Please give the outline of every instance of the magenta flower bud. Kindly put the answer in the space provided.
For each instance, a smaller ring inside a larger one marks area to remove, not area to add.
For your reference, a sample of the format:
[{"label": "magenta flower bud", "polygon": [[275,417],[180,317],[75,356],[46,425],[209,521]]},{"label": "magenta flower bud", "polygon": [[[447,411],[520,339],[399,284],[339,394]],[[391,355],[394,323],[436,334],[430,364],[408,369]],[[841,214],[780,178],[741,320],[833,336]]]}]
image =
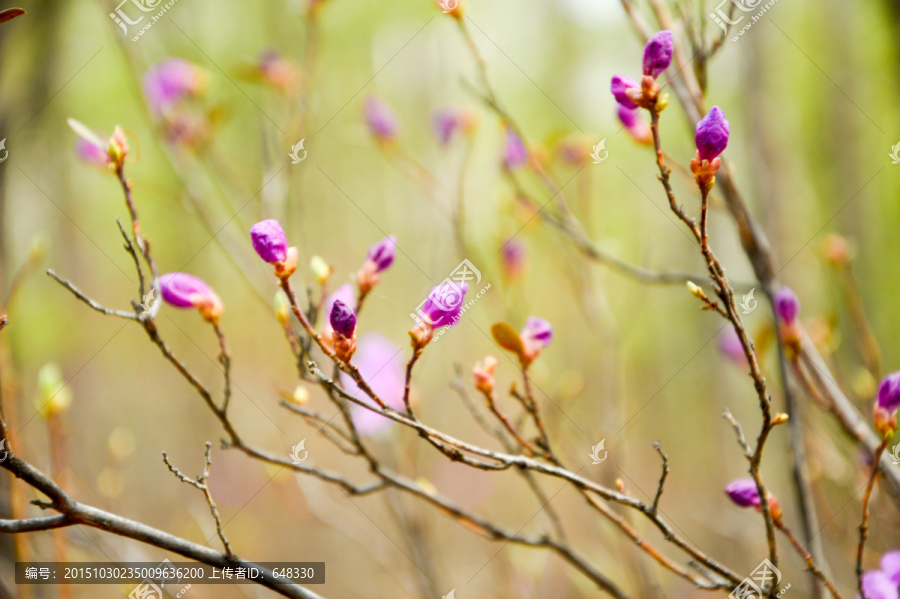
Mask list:
[{"label": "magenta flower bud", "polygon": [[898,599],[898,584],[892,581],[889,576],[880,570],[872,570],[864,574],[861,581],[862,585],[863,596],[867,599]]},{"label": "magenta flower bud", "polygon": [[504,156],[503,161],[504,167],[508,170],[513,170],[523,165],[527,162],[529,156],[528,151],[521,139],[511,127],[507,126],[504,147]]},{"label": "magenta flower bud", "polygon": [[506,273],[511,276],[519,275],[524,265],[525,259],[525,245],[518,237],[513,237],[506,242],[502,249],[502,255],[503,263]]},{"label": "magenta flower bud", "polygon": [[751,478],[743,478],[732,481],[725,489],[725,492],[734,503],[741,507],[759,507],[761,503],[757,487],[755,481]]},{"label": "magenta flower bud", "polygon": [[104,167],[109,163],[109,157],[107,149],[98,145],[91,141],[80,137],[76,140],[75,147],[76,155],[82,160],[86,162],[97,166]]},{"label": "magenta flower bud", "polygon": [[673,42],[672,33],[667,30],[663,30],[654,35],[647,43],[644,50],[643,61],[643,74],[648,75],[655,79],[661,73],[671,64],[673,53]]},{"label": "magenta flower bud", "polygon": [[895,372],[886,376],[881,383],[878,391],[877,406],[885,410],[888,415],[893,414],[900,406],[900,372]]},{"label": "magenta flower bud", "polygon": [[174,103],[183,98],[198,93],[205,85],[206,75],[203,69],[181,58],[169,58],[155,65],[148,69],[143,79],[143,88],[146,99],[154,113],[159,114]]},{"label": "magenta flower bud", "polygon": [[783,285],[777,293],[775,299],[775,310],[779,317],[786,323],[792,323],[800,313],[800,303],[797,297],[791,289]]},{"label": "magenta flower bud", "polygon": [[330,314],[330,323],[333,330],[343,336],[348,338],[352,337],[355,331],[357,320],[356,313],[339,299],[334,301]]},{"label": "magenta flower bud", "polygon": [[718,106],[714,106],[698,124],[696,130],[695,142],[701,160],[707,160],[711,162],[723,152],[727,146],[730,132],[730,126],[722,110]]},{"label": "magenta flower bud", "polygon": [[640,117],[639,110],[635,109],[630,109],[623,105],[618,105],[617,115],[620,121],[625,127],[630,136],[636,141],[640,143],[648,144],[652,143],[652,133],[649,125]]},{"label": "magenta flower bud", "polygon": [[366,258],[367,261],[371,261],[376,267],[376,272],[380,272],[385,270],[391,266],[395,257],[396,249],[396,236],[391,235],[370,246]]},{"label": "magenta flower bud", "polygon": [[630,78],[616,75],[611,79],[611,92],[614,96],[617,102],[623,106],[632,110],[639,107],[629,98],[625,92],[626,89],[631,88],[639,89],[637,82]]},{"label": "magenta flower bud", "polygon": [[369,95],[365,98],[363,110],[365,121],[371,133],[377,138],[382,141],[390,141],[395,138],[399,128],[398,123],[392,111],[388,105],[378,97]]},{"label": "magenta flower bud", "polygon": [[454,133],[460,124],[460,119],[455,110],[445,108],[436,112],[432,122],[434,133],[438,140],[441,146],[447,145],[450,141]]},{"label": "magenta flower bud", "polygon": [[527,318],[526,325],[520,333],[523,340],[530,340],[542,348],[547,347],[552,342],[553,334],[553,328],[550,322],[538,317],[532,316]]},{"label": "magenta flower bud", "polygon": [[422,310],[429,324],[434,328],[456,325],[459,320],[464,302],[464,297],[468,289],[468,284],[448,280],[433,288],[427,299],[422,306]]},{"label": "magenta flower bud", "polygon": [[220,298],[205,282],[198,278],[182,272],[163,274],[159,279],[162,298],[166,303],[179,308],[197,307],[205,319],[211,322],[216,322],[223,312],[223,308]]},{"label": "magenta flower bud", "polygon": [[277,220],[271,219],[256,223],[250,230],[252,244],[256,252],[265,262],[272,263],[284,262],[287,257],[287,243],[285,234],[281,226]]}]

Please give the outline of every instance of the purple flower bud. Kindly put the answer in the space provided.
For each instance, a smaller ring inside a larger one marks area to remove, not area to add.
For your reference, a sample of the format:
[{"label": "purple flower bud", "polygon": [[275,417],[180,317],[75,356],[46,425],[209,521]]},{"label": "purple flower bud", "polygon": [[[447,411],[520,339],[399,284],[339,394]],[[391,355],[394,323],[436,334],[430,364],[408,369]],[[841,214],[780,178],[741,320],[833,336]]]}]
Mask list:
[{"label": "purple flower bud", "polygon": [[511,127],[507,126],[505,140],[503,165],[508,170],[513,170],[525,164],[528,159],[528,151],[521,139]]},{"label": "purple flower bud", "polygon": [[205,282],[198,278],[182,272],[161,275],[159,281],[163,300],[170,305],[180,308],[198,307],[206,320],[216,321],[223,311],[222,303],[218,296]]},{"label": "purple flower bud", "polygon": [[631,137],[636,141],[642,143],[652,143],[652,133],[648,124],[640,117],[639,110],[635,109],[630,109],[623,105],[618,106],[617,115],[620,121],[625,127]]},{"label": "purple flower bud", "polygon": [[673,54],[673,42],[672,33],[667,30],[663,30],[654,35],[647,43],[644,50],[643,61],[643,71],[644,75],[649,75],[655,79],[661,73],[670,65]]},{"label": "purple flower bud", "polygon": [[334,301],[330,314],[330,322],[333,330],[343,336],[348,338],[353,336],[357,322],[356,313],[339,299]]},{"label": "purple flower bud", "polygon": [[199,92],[205,85],[206,74],[200,67],[180,58],[169,58],[151,67],[146,73],[143,79],[143,87],[146,98],[151,108],[156,114],[160,114],[168,107],[182,98]]},{"label": "purple flower bud", "polygon": [[438,139],[440,145],[444,146],[449,143],[454,133],[460,124],[460,119],[458,114],[452,109],[445,108],[436,112],[433,118],[433,127],[435,135]]},{"label": "purple flower bud", "polygon": [[372,261],[376,266],[376,272],[380,272],[385,270],[390,267],[395,257],[396,249],[396,236],[391,235],[370,246],[366,258],[367,261]]},{"label": "purple flower bud", "polygon": [[881,408],[886,411],[888,415],[893,414],[900,406],[900,372],[895,372],[886,376],[881,383],[878,392],[877,405]]},{"label": "purple flower bud", "polygon": [[635,109],[639,107],[626,95],[625,90],[629,88],[639,88],[637,82],[630,78],[616,75],[611,79],[611,92],[614,96],[617,102],[623,106],[630,109]]},{"label": "purple flower bud", "polygon": [[880,570],[891,579],[895,586],[900,586],[900,551],[895,551],[886,552],[882,557],[880,563]]},{"label": "purple flower bud", "polygon": [[880,570],[872,570],[864,574],[861,581],[862,585],[863,596],[867,599],[899,599],[897,584],[891,580],[889,576]]},{"label": "purple flower bud", "polygon": [[730,128],[729,122],[725,118],[724,112],[718,106],[714,106],[698,124],[696,130],[695,142],[701,160],[712,161],[724,151],[728,143]]},{"label": "purple flower bud", "polygon": [[751,478],[743,478],[732,481],[725,489],[725,492],[735,504],[741,507],[756,507],[761,505],[758,490],[755,481]]},{"label": "purple flower bud", "polygon": [[519,238],[513,237],[506,242],[502,249],[502,254],[503,264],[507,273],[512,276],[517,275],[522,269],[525,259],[525,245]]},{"label": "purple flower bud", "polygon": [[252,244],[256,252],[265,262],[272,263],[276,263],[285,261],[287,257],[287,243],[285,234],[281,226],[277,220],[270,219],[256,223],[250,230]]},{"label": "purple flower bud", "polygon": [[790,288],[782,286],[777,293],[775,299],[775,310],[779,317],[786,323],[792,323],[796,318],[800,311],[800,304],[798,298]]},{"label": "purple flower bud", "polygon": [[422,306],[422,310],[429,324],[434,328],[457,324],[464,302],[464,297],[468,289],[468,284],[454,281],[447,281],[433,288],[427,299]]},{"label": "purple flower bud", "polygon": [[553,336],[553,328],[550,322],[538,317],[532,316],[527,318],[526,325],[520,333],[521,338],[527,342],[532,342],[542,348],[546,347],[551,343]]},{"label": "purple flower bud", "polygon": [[399,126],[397,121],[393,113],[388,105],[378,97],[369,95],[365,98],[363,110],[366,123],[371,133],[382,141],[390,141],[396,136]]},{"label": "purple flower bud", "polygon": [[340,301],[346,306],[351,306],[355,305],[356,297],[353,286],[349,283],[345,283],[329,296],[325,304],[323,313],[329,315],[332,313],[334,304],[338,301]]}]

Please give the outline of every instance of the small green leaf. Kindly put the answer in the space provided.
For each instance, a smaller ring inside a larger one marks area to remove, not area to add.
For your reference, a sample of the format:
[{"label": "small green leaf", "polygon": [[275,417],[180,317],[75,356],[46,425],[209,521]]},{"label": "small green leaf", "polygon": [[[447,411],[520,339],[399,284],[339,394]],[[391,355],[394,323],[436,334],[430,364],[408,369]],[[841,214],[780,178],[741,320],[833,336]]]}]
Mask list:
[{"label": "small green leaf", "polygon": [[521,357],[524,352],[524,347],[521,339],[519,333],[508,324],[503,322],[499,322],[492,325],[491,329],[494,340],[503,348],[507,350],[515,353]]}]

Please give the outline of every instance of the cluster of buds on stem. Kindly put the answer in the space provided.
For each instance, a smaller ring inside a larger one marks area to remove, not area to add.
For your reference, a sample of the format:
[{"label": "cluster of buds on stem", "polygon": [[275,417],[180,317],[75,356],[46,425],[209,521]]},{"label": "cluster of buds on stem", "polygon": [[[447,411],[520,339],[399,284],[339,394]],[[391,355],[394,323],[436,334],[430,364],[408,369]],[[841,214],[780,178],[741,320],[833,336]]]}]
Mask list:
[{"label": "cluster of buds on stem", "polygon": [[379,281],[381,273],[392,265],[395,257],[396,249],[396,237],[391,235],[372,245],[369,249],[364,263],[357,273],[356,277],[359,290],[360,298],[364,298]]},{"label": "cluster of buds on stem", "polygon": [[802,332],[798,318],[800,311],[800,302],[796,295],[790,288],[784,286],[780,288],[775,297],[774,305],[776,314],[780,322],[779,333],[787,349],[794,352],[795,354],[799,353],[801,348]]},{"label": "cluster of buds on stem", "polygon": [[660,88],[655,79],[671,64],[673,53],[673,40],[671,31],[665,30],[657,33],[648,41],[644,49],[643,64],[643,76],[639,85],[635,80],[627,77],[616,76],[611,79],[611,91],[618,103],[628,109],[643,108],[655,113],[661,112],[668,104],[668,98],[666,94],[660,94]]},{"label": "cluster of buds on stem", "polygon": [[481,361],[474,364],[472,372],[476,388],[481,392],[487,396],[492,396],[495,384],[494,374],[498,365],[498,361],[495,357],[488,355]]},{"label": "cluster of buds on stem", "polygon": [[334,351],[338,358],[347,364],[356,350],[356,331],[357,317],[353,310],[340,300],[336,299],[333,304],[329,318],[332,329],[332,343]]},{"label": "cluster of buds on stem", "polygon": [[874,419],[877,430],[882,434],[884,438],[889,440],[897,429],[896,413],[900,405],[900,372],[895,372],[885,377],[879,388],[877,399],[874,406]]}]

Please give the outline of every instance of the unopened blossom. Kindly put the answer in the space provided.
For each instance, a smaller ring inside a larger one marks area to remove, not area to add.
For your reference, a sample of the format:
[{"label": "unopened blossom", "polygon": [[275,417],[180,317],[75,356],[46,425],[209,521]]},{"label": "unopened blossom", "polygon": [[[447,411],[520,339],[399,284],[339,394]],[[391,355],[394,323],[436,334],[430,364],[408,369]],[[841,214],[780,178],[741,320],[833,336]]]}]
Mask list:
[{"label": "unopened blossom", "polygon": [[47,363],[38,372],[38,394],[35,400],[35,406],[42,417],[48,418],[66,411],[72,403],[73,394],[64,377],[61,368],[55,363]]},{"label": "unopened blossom", "polygon": [[274,265],[276,276],[282,279],[289,277],[295,271],[298,258],[298,251],[296,247],[288,247],[285,234],[279,222],[273,219],[269,219],[257,223],[251,227],[250,232],[252,245],[259,256],[266,262]]},{"label": "unopened blossom", "polygon": [[553,336],[553,328],[550,322],[542,318],[531,316],[527,318],[525,327],[520,331],[520,336],[524,349],[524,356],[526,360],[530,362],[539,354],[542,349],[547,347],[552,342]]},{"label": "unopened blossom", "polygon": [[376,96],[370,95],[365,98],[363,108],[363,112],[366,123],[371,133],[379,140],[383,142],[387,142],[391,141],[396,137],[399,127],[397,120],[389,106],[382,100]]},{"label": "unopened blossom", "polygon": [[300,69],[292,62],[273,50],[268,50],[262,54],[259,60],[258,67],[259,73],[264,83],[268,84],[282,92],[288,92],[297,87],[302,77]]},{"label": "unopened blossom", "polygon": [[433,336],[434,329],[446,326],[452,326],[458,323],[464,303],[464,297],[468,289],[468,284],[450,281],[445,282],[433,288],[420,310],[416,325],[409,332],[413,347],[416,351],[420,351],[429,343]]},{"label": "unopened blossom", "polygon": [[729,140],[730,124],[726,119],[723,111],[717,106],[713,106],[707,114],[701,119],[696,128],[695,143],[701,160],[714,161],[726,148]]},{"label": "unopened blossom", "polygon": [[671,64],[673,53],[673,40],[671,31],[663,30],[652,36],[645,46],[643,58],[643,75],[651,77],[655,79],[661,73]]},{"label": "unopened blossom", "polygon": [[101,167],[106,167],[109,163],[109,158],[107,149],[94,141],[80,137],[76,139],[75,150],[77,156],[85,162]]},{"label": "unopened blossom", "polygon": [[151,67],[146,73],[143,79],[143,88],[146,99],[154,113],[161,114],[182,98],[198,94],[206,86],[207,74],[202,68],[181,58],[169,58]]},{"label": "unopened blossom", "polygon": [[349,283],[344,283],[327,298],[323,308],[324,319],[323,336],[323,340],[328,346],[331,342],[333,329],[330,322],[330,316],[332,312],[334,304],[338,301],[342,302],[345,306],[355,306],[356,298],[353,286]]},{"label": "unopened blossom", "polygon": [[449,143],[460,123],[458,114],[454,109],[444,108],[436,112],[433,117],[432,122],[434,133],[438,140],[440,145],[444,146]]},{"label": "unopened blossom", "polygon": [[[360,337],[353,363],[374,393],[387,405],[397,410],[404,409],[403,397],[405,389],[405,379],[400,348],[379,333],[369,333]],[[350,408],[351,418],[358,433],[364,437],[377,434],[394,421],[377,414],[353,402]],[[348,374],[341,372],[341,378],[345,391],[366,404],[378,409],[376,403],[359,388]]]},{"label": "unopened blossom", "polygon": [[498,361],[495,357],[488,355],[481,361],[474,364],[472,372],[476,388],[483,393],[490,396],[493,392],[495,382],[494,379],[494,374],[498,365]]},{"label": "unopened blossom", "polygon": [[[725,488],[725,492],[734,503],[741,507],[755,507],[761,510],[761,502],[756,484],[753,478],[747,478],[735,479]],[[770,513],[776,523],[780,521],[782,516],[781,506],[777,499],[770,491],[767,495],[767,501]]]},{"label": "unopened blossom", "polygon": [[618,103],[628,109],[635,109],[639,107],[626,92],[629,88],[634,92],[640,92],[640,87],[636,81],[630,78],[616,75],[611,79],[611,91]]},{"label": "unopened blossom", "polygon": [[637,109],[630,109],[623,105],[619,105],[617,111],[617,115],[620,121],[625,127],[629,135],[638,143],[649,145],[653,143],[652,132],[648,123],[642,119]]},{"label": "unopened blossom", "polygon": [[116,168],[121,168],[129,151],[129,146],[124,131],[120,126],[116,125],[113,134],[110,138],[107,150],[110,163]]},{"label": "unopened blossom", "polygon": [[357,319],[355,312],[346,304],[337,298],[332,305],[329,317],[329,321],[333,330],[332,336],[333,348],[339,359],[345,362],[349,362],[356,349],[356,336],[355,334]]},{"label": "unopened blossom", "polygon": [[187,308],[196,307],[206,321],[217,323],[223,311],[223,305],[218,295],[202,280],[194,276],[180,272],[175,272],[160,276],[159,282],[163,300],[170,305],[180,308]]},{"label": "unopened blossom", "polygon": [[887,436],[897,429],[896,417],[896,413],[900,405],[900,372],[895,372],[886,376],[882,381],[879,387],[877,398],[874,408],[874,418],[876,427],[883,435]]},{"label": "unopened blossom", "polygon": [[782,286],[778,291],[775,298],[775,310],[780,319],[786,323],[791,323],[795,321],[800,311],[800,304],[799,300],[793,291],[786,286]]},{"label": "unopened blossom", "polygon": [[396,236],[391,235],[370,246],[364,264],[357,273],[357,283],[361,294],[364,296],[379,282],[381,273],[392,265],[396,254],[397,245],[396,242]]},{"label": "unopened blossom", "polygon": [[512,237],[503,245],[501,253],[505,273],[511,277],[519,276],[524,266],[526,254],[525,244],[517,237]]},{"label": "unopened blossom", "polygon": [[522,166],[528,161],[529,155],[528,151],[522,140],[514,130],[507,125],[505,134],[503,154],[503,166],[508,170],[514,170]]}]

